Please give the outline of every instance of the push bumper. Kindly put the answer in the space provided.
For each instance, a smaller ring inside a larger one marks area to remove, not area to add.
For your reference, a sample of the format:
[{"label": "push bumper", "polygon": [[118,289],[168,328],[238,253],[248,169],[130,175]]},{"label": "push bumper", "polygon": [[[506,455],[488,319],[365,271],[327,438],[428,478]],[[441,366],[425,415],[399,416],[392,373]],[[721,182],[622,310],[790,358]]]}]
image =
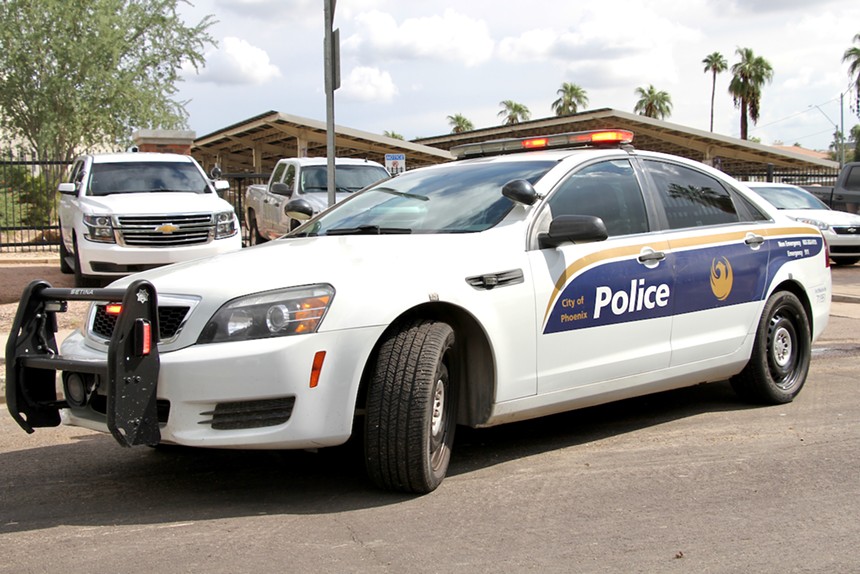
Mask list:
[{"label": "push bumper", "polygon": [[[59,410],[71,406],[69,401],[84,402],[100,387],[107,395],[107,426],[114,438],[123,446],[159,444],[160,436],[156,405],[156,390],[160,363],[158,349],[157,296],[154,286],[146,281],[138,280],[131,283],[127,289],[70,289],[52,288],[48,282],[36,281],[25,287],[6,347],[6,393],[7,407],[14,420],[29,433],[40,427],[55,427],[61,423]],[[57,329],[56,313],[65,311],[69,300],[80,301],[122,301],[122,308],[105,359],[66,358],[59,354],[55,336]],[[66,392],[65,400],[57,400],[56,371],[74,372],[78,377],[73,392]]]}]

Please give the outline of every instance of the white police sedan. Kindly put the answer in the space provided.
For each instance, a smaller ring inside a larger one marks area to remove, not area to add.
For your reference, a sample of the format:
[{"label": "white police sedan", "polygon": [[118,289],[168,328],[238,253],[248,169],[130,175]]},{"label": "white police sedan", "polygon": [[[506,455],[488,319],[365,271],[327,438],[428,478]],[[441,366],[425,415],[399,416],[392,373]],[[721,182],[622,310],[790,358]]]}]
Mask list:
[{"label": "white police sedan", "polygon": [[[447,473],[456,424],[485,427],[704,382],[729,380],[741,398],[762,403],[791,402],[806,382],[813,341],[827,326],[832,284],[821,231],[784,216],[725,174],[691,160],[633,149],[629,131],[601,131],[479,143],[454,150],[464,159],[401,174],[355,195],[311,219],[283,239],[239,252],[150,271],[117,281],[108,289],[74,293],[33,284],[19,314],[23,339],[9,342],[7,359],[13,366],[11,411],[25,428],[59,423],[50,408],[63,408],[66,423],[111,431],[122,445],[168,443],[203,447],[266,449],[312,448],[343,444],[357,428],[363,435],[367,472],[379,487],[422,493],[436,489]],[[62,298],[93,299],[85,329],[67,338],[56,358],[35,317],[61,310]],[[37,369],[63,370],[65,401],[54,407],[37,397],[50,395]]]}]

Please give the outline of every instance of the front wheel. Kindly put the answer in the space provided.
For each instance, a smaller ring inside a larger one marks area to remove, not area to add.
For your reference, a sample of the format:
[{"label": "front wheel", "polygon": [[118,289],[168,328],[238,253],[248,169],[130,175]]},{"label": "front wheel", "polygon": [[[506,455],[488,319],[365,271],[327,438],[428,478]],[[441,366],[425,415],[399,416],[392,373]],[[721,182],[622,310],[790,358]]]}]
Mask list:
[{"label": "front wheel", "polygon": [[754,402],[770,404],[784,404],[792,401],[803,387],[809,369],[811,353],[811,331],[806,311],[798,298],[790,292],[783,291],[775,293],[768,299],[758,325],[751,358],[741,373],[731,379],[732,386],[741,397]]},{"label": "front wheel", "polygon": [[368,475],[381,488],[417,493],[428,493],[438,487],[447,473],[456,424],[457,375],[454,331],[448,324],[430,320],[419,320],[403,326],[388,336],[381,345],[368,388],[365,423],[365,456]]},{"label": "front wheel", "polygon": [[249,225],[249,245],[252,246],[264,243],[268,240],[260,234],[254,211],[250,210],[248,215]]}]

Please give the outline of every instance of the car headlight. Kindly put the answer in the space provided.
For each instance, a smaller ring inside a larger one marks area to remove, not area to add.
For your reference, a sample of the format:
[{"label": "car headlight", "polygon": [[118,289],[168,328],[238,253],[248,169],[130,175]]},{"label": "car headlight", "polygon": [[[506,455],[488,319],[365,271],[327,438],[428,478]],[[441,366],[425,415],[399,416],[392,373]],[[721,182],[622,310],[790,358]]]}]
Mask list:
[{"label": "car headlight", "polygon": [[223,305],[213,316],[204,328],[198,340],[198,344],[239,341],[303,334],[316,332],[334,296],[334,288],[326,284],[283,289],[255,294],[234,299]]},{"label": "car headlight", "polygon": [[801,217],[797,217],[796,220],[816,227],[823,231],[828,231],[831,229],[830,225],[826,223],[819,220],[808,218]]},{"label": "car headlight", "polygon": [[96,242],[115,243],[114,231],[112,226],[111,217],[106,215],[83,215],[82,219],[86,229],[85,235],[86,239]]},{"label": "car headlight", "polygon": [[235,215],[233,211],[227,211],[214,214],[216,223],[215,234],[216,239],[231,237],[238,232]]}]

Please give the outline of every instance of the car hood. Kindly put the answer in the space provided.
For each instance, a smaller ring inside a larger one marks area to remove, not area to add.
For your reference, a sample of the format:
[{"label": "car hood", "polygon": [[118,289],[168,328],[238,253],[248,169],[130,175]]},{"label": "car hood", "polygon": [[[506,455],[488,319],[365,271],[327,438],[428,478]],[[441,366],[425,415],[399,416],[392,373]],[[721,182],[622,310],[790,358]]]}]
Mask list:
[{"label": "car hood", "polygon": [[96,214],[139,214],[194,213],[232,210],[232,206],[215,194],[209,193],[202,194],[178,192],[167,192],[161,193],[154,192],[150,193],[122,193],[96,197],[90,196],[81,198],[81,208],[85,213]]},{"label": "car hood", "polygon": [[[325,322],[326,330],[383,324],[394,319],[391,315],[428,301],[446,301],[458,304],[474,289],[466,281],[467,277],[519,269],[522,273],[527,265],[520,231],[491,230],[482,233],[430,235],[376,235],[285,238],[239,251],[158,268],[116,280],[111,287],[125,287],[134,279],[146,279],[154,284],[158,294],[192,297],[199,301],[183,336],[195,337],[210,317],[226,302],[250,294],[298,286],[329,284],[335,288],[334,301]],[[186,339],[181,345],[193,343]]]},{"label": "car hood", "polygon": [[[327,193],[321,193],[314,192],[310,193],[303,193],[298,196],[308,201],[312,205],[315,214],[325,210],[329,207]],[[341,201],[352,195],[351,193],[336,193],[335,199],[336,203]]]},{"label": "car hood", "polygon": [[860,216],[847,212],[834,210],[814,209],[783,209],[779,212],[792,218],[799,218],[812,219],[823,222],[829,225],[842,227],[845,226],[856,226],[860,227]]}]

